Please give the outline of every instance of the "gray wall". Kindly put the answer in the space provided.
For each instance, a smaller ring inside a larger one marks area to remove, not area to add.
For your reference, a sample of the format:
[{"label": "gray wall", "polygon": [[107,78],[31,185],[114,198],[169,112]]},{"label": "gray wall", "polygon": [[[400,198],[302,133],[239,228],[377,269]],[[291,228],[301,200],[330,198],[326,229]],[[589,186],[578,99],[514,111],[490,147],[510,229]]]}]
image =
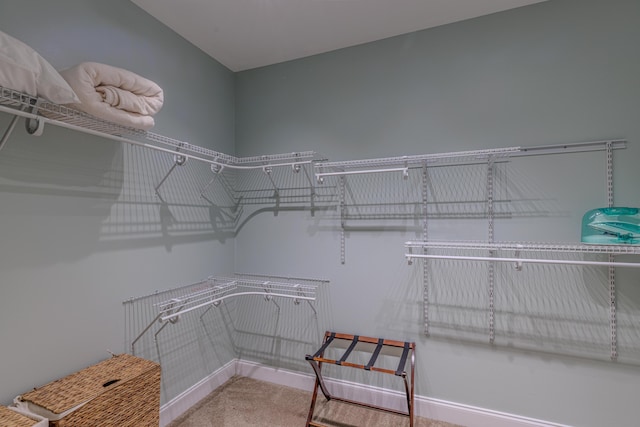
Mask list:
[{"label": "gray wall", "polygon": [[[43,137],[27,136],[21,123],[0,154],[0,339],[0,403],[7,404],[18,394],[108,357],[107,351],[125,352],[123,300],[195,282],[212,275],[234,272],[233,230],[218,227],[210,205],[200,198],[198,191],[206,184],[210,173],[206,165],[192,161],[172,174],[160,190],[162,198],[155,197],[154,188],[172,165],[172,156],[46,125]],[[30,1],[0,1],[0,29],[29,44],[59,70],[89,60],[129,69],[158,83],[165,91],[165,105],[157,115],[153,132],[230,154],[234,151],[233,74],[127,0],[103,1],[68,0],[53,2]],[[180,324],[163,332],[160,349],[143,353],[157,360],[162,354],[163,370],[163,400],[168,400],[235,357],[227,331],[219,328],[192,328],[192,334],[178,334]],[[3,130],[11,116],[1,113],[0,122]]]},{"label": "gray wall", "polygon": [[[267,317],[262,324],[244,325],[248,338],[241,350],[246,358],[309,372],[300,359],[317,346],[324,329],[417,341],[417,394],[555,422],[584,426],[629,426],[638,424],[634,409],[638,382],[640,296],[636,271],[617,269],[619,362],[609,361],[609,311],[606,272],[600,268],[526,266],[520,274],[503,264],[496,271],[496,344],[488,345],[487,267],[472,263],[431,263],[430,300],[431,338],[422,333],[422,269],[419,262],[409,268],[404,258],[404,241],[421,238],[420,217],[408,215],[366,221],[356,210],[370,201],[384,214],[384,198],[397,198],[397,204],[406,207],[420,201],[419,177],[413,171],[407,183],[395,178],[368,177],[347,179],[354,216],[347,221],[345,265],[340,263],[340,222],[335,185],[323,188],[324,201],[311,210],[309,202],[289,200],[255,209],[236,237],[236,264],[239,270],[328,278],[332,281],[320,301],[318,319],[311,321],[301,312],[290,324]],[[314,149],[334,161],[488,148],[576,142],[615,138],[628,139],[628,149],[614,152],[615,204],[638,206],[639,148],[640,3],[633,0],[551,0],[544,3],[299,60],[239,73],[236,80],[236,150],[240,156]],[[496,240],[575,242],[580,240],[580,219],[588,209],[607,205],[603,152],[516,159],[498,167],[498,210],[505,215],[496,220]],[[476,214],[485,207],[474,201],[483,196],[485,176],[475,169],[444,168],[432,171],[433,198],[446,202],[431,205],[430,237],[444,239],[487,239],[487,221]],[[346,379],[379,382],[353,373],[332,372]],[[264,306],[246,306],[247,313],[271,313]],[[285,344],[299,342],[297,349]]]}]

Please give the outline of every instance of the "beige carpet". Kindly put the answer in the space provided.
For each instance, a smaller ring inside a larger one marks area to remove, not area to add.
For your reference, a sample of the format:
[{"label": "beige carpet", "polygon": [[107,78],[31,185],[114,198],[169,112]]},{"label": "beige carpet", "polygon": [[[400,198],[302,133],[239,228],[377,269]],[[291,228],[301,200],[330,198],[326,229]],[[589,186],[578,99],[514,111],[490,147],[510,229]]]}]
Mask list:
[{"label": "beige carpet", "polygon": [[[167,427],[248,427],[255,426],[286,427],[305,426],[312,393],[293,388],[236,376],[220,387],[172,423]],[[314,421],[319,422],[331,427],[347,427],[364,426],[389,427],[410,426],[408,417],[388,413],[334,401],[329,402],[319,393],[314,414]],[[452,424],[416,417],[414,427],[457,427]]]}]

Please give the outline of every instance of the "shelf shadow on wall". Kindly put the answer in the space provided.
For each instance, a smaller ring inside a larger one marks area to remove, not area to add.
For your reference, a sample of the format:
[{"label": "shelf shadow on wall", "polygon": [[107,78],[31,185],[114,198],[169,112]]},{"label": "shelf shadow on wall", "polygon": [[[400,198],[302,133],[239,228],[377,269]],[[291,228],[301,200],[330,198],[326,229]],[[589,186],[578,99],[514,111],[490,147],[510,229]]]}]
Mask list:
[{"label": "shelf shadow on wall", "polygon": [[[11,219],[7,226],[18,231],[20,227],[19,220],[33,216],[39,217],[28,226],[36,231],[41,223],[46,232],[36,232],[44,238],[48,234],[65,234],[66,248],[63,256],[82,257],[89,253],[145,247],[164,246],[168,252],[175,245],[206,241],[223,241],[234,237],[241,225],[245,206],[266,206],[276,215],[280,210],[292,207],[303,207],[313,214],[331,199],[330,189],[314,189],[312,165],[303,165],[299,168],[279,167],[267,173],[263,169],[235,171],[227,168],[216,174],[207,163],[190,160],[178,166],[174,156],[127,144],[120,144],[97,137],[50,126],[47,130],[47,140],[30,136],[18,127],[0,155],[0,192],[19,198],[20,203],[3,203],[2,214]],[[43,257],[61,256],[63,252],[49,249],[43,244]],[[60,242],[60,238],[56,236],[45,240]],[[21,262],[17,253],[12,261]],[[72,225],[65,223],[75,217]]]},{"label": "shelf shadow on wall", "polygon": [[[521,222],[536,219],[567,218],[572,215],[559,201],[537,188],[525,177],[511,170],[508,162],[493,163],[489,187],[488,164],[478,163],[459,165],[443,165],[424,168],[410,168],[406,174],[395,172],[360,174],[325,177],[324,187],[331,188],[334,196],[331,209],[327,209],[312,227],[314,231],[341,232],[341,254],[345,253],[350,237],[356,233],[414,233],[414,239],[424,239],[426,234],[430,240],[489,240],[489,223],[502,225],[514,220]],[[343,263],[349,262],[342,258]]]},{"label": "shelf shadow on wall", "polygon": [[[405,281],[399,280],[380,315],[384,322],[399,331],[411,328],[416,319],[423,319],[424,330],[432,337],[489,345],[493,334],[493,346],[582,357],[600,360],[610,360],[615,347],[618,362],[640,365],[640,294],[637,290],[635,269],[616,269],[616,314],[612,314],[607,267],[540,264],[525,264],[520,272],[510,263],[494,262],[494,291],[490,290],[490,262],[433,259],[416,261]],[[579,241],[581,212],[575,212],[579,197],[592,196],[593,191],[575,194],[576,183],[599,189],[600,177],[580,161],[601,162],[602,153],[585,153],[579,160],[572,157],[545,158],[546,174],[539,174],[539,163],[533,158],[518,159],[518,171],[510,162],[495,166],[493,178],[493,216],[497,236],[507,235],[510,241]],[[487,168],[440,168],[429,171],[426,211],[429,240],[472,240],[487,241],[489,230],[487,203]],[[430,250],[429,255],[491,257],[490,251]],[[556,254],[547,252],[544,256],[564,260],[607,260],[605,256],[585,254]],[[552,166],[563,171],[573,171],[567,179],[555,183]],[[524,258],[540,258],[540,253],[522,253],[516,256]],[[538,174],[530,177],[519,169],[524,166],[524,170],[535,170]],[[415,210],[417,219],[425,213],[424,206]],[[406,199],[417,206],[419,202],[414,195]]]},{"label": "shelf shadow on wall", "polygon": [[52,126],[46,129],[46,138],[31,137],[19,125],[0,153],[0,195],[3,201],[0,205],[1,226],[3,238],[15,243],[6,247],[0,263],[8,268],[31,267],[35,264],[49,265],[81,259],[98,250],[101,224],[110,214],[111,207],[119,198],[124,184],[123,175],[124,153],[120,146],[93,136],[76,133]]},{"label": "shelf shadow on wall", "polygon": [[[134,146],[125,147],[127,151],[122,194],[112,210],[112,215],[103,223],[102,232],[103,240],[108,246],[157,244],[161,240],[168,250],[175,244],[201,240],[217,240],[221,242],[233,237],[256,213],[271,212],[276,216],[282,210],[305,210],[314,215],[316,211],[323,210],[332,198],[330,191],[316,191],[311,180],[311,165],[303,165],[298,169],[283,167],[269,169],[268,173],[261,169],[237,170],[230,168],[222,168],[215,173],[207,163],[190,161],[178,166],[170,156],[162,156]],[[250,207],[261,207],[258,212]]]},{"label": "shelf shadow on wall", "polygon": [[329,291],[330,283],[317,287],[316,299],[313,303],[314,309],[304,303],[294,304],[288,300],[266,301],[260,296],[245,298],[234,313],[227,313],[225,325],[235,351],[239,358],[265,364],[271,367],[305,372],[309,367],[304,355],[313,350],[321,341],[325,331],[324,326],[330,323]]},{"label": "shelf shadow on wall", "polygon": [[207,165],[200,162],[190,161],[178,167],[172,157],[153,152],[134,146],[124,146],[125,154],[125,163],[123,169],[123,186],[122,193],[111,209],[109,217],[103,221],[100,232],[102,246],[106,251],[126,247],[138,247],[162,245],[169,251],[176,244],[210,240],[224,241],[234,236],[236,227],[242,210],[228,194],[228,190],[224,183],[215,187],[210,187],[206,193],[202,191],[212,173]]},{"label": "shelf shadow on wall", "polygon": [[[512,264],[496,262],[494,268],[495,281],[492,302],[489,284],[489,263],[460,260],[421,260],[411,267],[406,282],[394,287],[389,299],[391,303],[381,315],[384,322],[399,330],[410,327],[417,317],[424,319],[424,329],[430,337],[530,351],[565,355],[598,360],[611,360],[611,346],[612,342],[610,300],[607,271],[606,267],[567,265],[525,264],[519,272]],[[640,364],[640,295],[632,287],[618,287],[616,317],[617,329],[615,343],[617,347],[617,362],[635,365]],[[597,260],[593,255],[567,254],[552,256],[560,260]],[[423,285],[422,265],[428,263],[426,289]],[[494,341],[490,344],[492,304]],[[415,302],[424,300],[425,289],[427,302],[424,306]],[[523,254],[523,257],[535,257],[535,254]]]},{"label": "shelf shadow on wall", "polygon": [[[90,253],[140,247],[164,246],[169,250],[176,244],[210,240],[223,240],[233,237],[242,209],[220,189],[203,195],[198,192],[212,172],[205,165],[193,160],[167,174],[173,163],[173,156],[131,145],[118,143],[52,126],[47,128],[46,140],[28,135],[18,127],[0,154],[0,192],[8,195],[1,209],[8,227],[18,230],[27,218],[36,217],[29,225],[30,230],[42,237],[42,244],[31,250],[43,249],[42,263],[57,262],[50,257],[83,257]],[[48,242],[65,242],[65,251],[47,249]],[[64,234],[64,239],[59,239],[58,234]],[[166,180],[159,185],[166,174]]]},{"label": "shelf shadow on wall", "polygon": [[[340,178],[328,176],[326,185],[333,190],[336,205],[340,208],[335,218],[347,222],[368,222],[390,220],[422,222],[425,218],[446,220],[457,219],[487,219],[489,215],[487,166],[483,163],[463,166],[443,166],[428,168],[425,179],[422,169],[410,169],[407,175],[387,173],[351,175]],[[567,212],[562,210],[556,200],[548,198],[543,192],[536,190],[524,180],[519,180],[518,175],[508,174],[508,163],[499,163],[494,165],[491,188],[492,213],[496,218],[566,216]]]}]

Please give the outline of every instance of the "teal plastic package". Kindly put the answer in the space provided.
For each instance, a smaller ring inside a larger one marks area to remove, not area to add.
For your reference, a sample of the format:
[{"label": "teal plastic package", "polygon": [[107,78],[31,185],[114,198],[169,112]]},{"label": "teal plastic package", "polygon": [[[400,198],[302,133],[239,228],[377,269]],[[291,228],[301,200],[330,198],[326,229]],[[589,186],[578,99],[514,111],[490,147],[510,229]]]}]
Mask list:
[{"label": "teal plastic package", "polygon": [[601,244],[640,244],[640,209],[629,207],[608,207],[590,210],[584,215],[582,220],[581,241],[586,243]]}]

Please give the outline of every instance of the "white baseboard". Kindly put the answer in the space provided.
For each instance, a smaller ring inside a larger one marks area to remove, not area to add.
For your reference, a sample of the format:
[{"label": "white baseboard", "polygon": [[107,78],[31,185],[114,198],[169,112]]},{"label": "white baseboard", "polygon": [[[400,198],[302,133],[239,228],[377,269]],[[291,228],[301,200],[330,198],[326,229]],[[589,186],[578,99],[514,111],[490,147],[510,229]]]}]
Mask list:
[{"label": "white baseboard", "polygon": [[236,374],[236,367],[238,360],[234,359],[177,396],[165,404],[160,409],[160,421],[159,426],[164,427],[181,415],[231,378]]},{"label": "white baseboard", "polygon": [[[164,427],[234,375],[242,376],[312,392],[315,376],[268,366],[253,362],[235,359],[161,407],[160,427]],[[496,411],[415,395],[415,415],[423,417],[452,423],[468,427],[568,427],[568,426]],[[406,410],[406,395],[402,392],[327,378],[325,382],[331,393],[344,398],[397,410]]]},{"label": "white baseboard", "polygon": [[276,368],[258,363],[242,360],[237,360],[236,371],[237,375],[276,384],[290,387],[307,391],[312,391],[315,380],[314,376],[284,369]]}]

